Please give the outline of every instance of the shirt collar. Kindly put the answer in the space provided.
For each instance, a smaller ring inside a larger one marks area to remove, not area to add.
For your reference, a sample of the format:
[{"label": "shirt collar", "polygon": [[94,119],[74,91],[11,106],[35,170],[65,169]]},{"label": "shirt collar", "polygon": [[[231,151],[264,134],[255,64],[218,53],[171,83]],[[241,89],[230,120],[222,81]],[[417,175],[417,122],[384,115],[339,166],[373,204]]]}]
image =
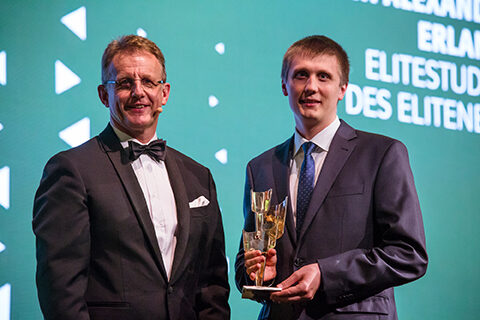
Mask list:
[{"label": "shirt collar", "polygon": [[144,145],[149,143],[154,140],[158,139],[156,132],[154,135],[150,140],[148,143],[142,143],[138,140],[130,136],[114,126],[112,123],[111,125],[113,129],[113,130],[119,139],[121,144],[123,148],[127,148],[128,146],[128,141],[133,141],[139,144],[140,144]]},{"label": "shirt collar", "polygon": [[336,132],[340,126],[340,121],[337,115],[335,120],[329,125],[317,134],[310,140],[305,139],[297,130],[295,130],[294,139],[294,157],[298,153],[304,143],[309,141],[313,142],[316,146],[321,148],[323,150],[328,152],[330,146],[334,136]]}]

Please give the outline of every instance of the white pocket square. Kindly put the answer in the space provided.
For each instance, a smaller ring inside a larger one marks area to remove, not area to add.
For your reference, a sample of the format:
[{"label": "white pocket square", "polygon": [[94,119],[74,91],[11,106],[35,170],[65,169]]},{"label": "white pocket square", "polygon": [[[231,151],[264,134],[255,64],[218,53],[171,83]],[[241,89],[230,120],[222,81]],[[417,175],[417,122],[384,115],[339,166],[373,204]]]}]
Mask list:
[{"label": "white pocket square", "polygon": [[209,204],[209,200],[202,195],[196,199],[190,202],[189,203],[189,207],[192,208],[196,208],[206,206]]}]

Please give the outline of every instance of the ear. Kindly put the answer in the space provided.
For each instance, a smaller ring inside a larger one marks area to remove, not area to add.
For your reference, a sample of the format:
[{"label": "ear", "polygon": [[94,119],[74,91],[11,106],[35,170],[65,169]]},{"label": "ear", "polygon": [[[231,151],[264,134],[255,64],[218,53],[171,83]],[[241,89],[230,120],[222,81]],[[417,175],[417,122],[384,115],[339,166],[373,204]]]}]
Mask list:
[{"label": "ear", "polygon": [[109,108],[108,97],[108,93],[104,85],[99,85],[97,88],[98,94],[101,101],[105,106],[105,107]]},{"label": "ear", "polygon": [[284,95],[284,96],[288,96],[288,93],[286,85],[284,81],[282,79],[282,91]]},{"label": "ear", "polygon": [[340,87],[339,95],[338,97],[338,101],[342,100],[344,97],[348,86],[348,82],[346,83],[341,86]]},{"label": "ear", "polygon": [[169,97],[170,91],[170,85],[169,83],[165,83],[164,85],[163,83],[162,94],[162,99],[161,104],[164,105],[167,103]]}]

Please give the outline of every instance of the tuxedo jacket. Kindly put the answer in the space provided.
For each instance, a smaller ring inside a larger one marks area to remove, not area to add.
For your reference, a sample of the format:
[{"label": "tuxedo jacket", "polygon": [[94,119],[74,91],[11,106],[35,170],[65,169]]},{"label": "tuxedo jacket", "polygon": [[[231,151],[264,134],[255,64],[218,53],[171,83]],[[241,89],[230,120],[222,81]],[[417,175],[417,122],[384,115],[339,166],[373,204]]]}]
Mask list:
[{"label": "tuxedo jacket", "polygon": [[[426,272],[427,258],[423,225],[420,208],[405,146],[397,140],[382,136],[355,130],[342,121],[333,139],[312,194],[311,199],[298,239],[290,206],[287,212],[284,236],[277,241],[277,275],[273,285],[278,284],[304,265],[318,263],[321,273],[321,285],[314,298],[308,303],[296,305],[264,303],[260,318],[279,319],[397,319],[393,287],[419,278]],[[257,192],[273,188],[272,205],[281,202],[289,193],[289,168],[293,153],[293,137],[250,161],[247,166],[244,203],[245,229],[255,230],[254,215],[250,210],[250,188]],[[246,284],[252,284],[245,271],[242,244],[236,259],[236,282],[239,289]]]},{"label": "tuxedo jacket", "polygon": [[[223,227],[214,182],[209,170],[174,149],[167,147],[165,163],[176,203],[178,226],[176,232],[177,239],[171,276],[168,280],[145,199],[126,152],[109,124],[101,134],[78,147],[60,153],[51,158],[46,166],[34,201],[33,220],[33,229],[36,236],[37,255],[37,268],[36,279],[40,304],[45,319],[77,320],[90,319],[139,319],[143,320],[184,319],[228,319],[230,311],[227,300],[229,293]],[[201,196],[208,198],[209,205],[190,209],[189,203]]]}]

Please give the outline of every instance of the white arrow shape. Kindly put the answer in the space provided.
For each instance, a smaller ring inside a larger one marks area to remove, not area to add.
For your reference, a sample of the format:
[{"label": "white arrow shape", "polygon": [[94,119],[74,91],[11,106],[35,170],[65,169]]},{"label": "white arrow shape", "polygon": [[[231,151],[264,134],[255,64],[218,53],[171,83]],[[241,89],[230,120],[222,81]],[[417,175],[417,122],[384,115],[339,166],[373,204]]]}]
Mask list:
[{"label": "white arrow shape", "polygon": [[2,243],[0,241],[0,253],[4,251],[6,248],[6,246]]},{"label": "white arrow shape", "polygon": [[55,60],[55,90],[56,94],[60,94],[79,84],[82,80],[59,60]]},{"label": "white arrow shape", "polygon": [[75,147],[85,142],[90,139],[90,118],[86,117],[59,132],[59,137],[68,144],[72,147]]},{"label": "white arrow shape", "polygon": [[144,29],[140,28],[139,27],[136,31],[136,33],[137,35],[142,37],[147,38],[147,33]]},{"label": "white arrow shape", "polygon": [[8,283],[0,287],[0,320],[10,320],[10,315],[11,295],[11,285]]},{"label": "white arrow shape", "polygon": [[4,127],[3,124],[0,123],[0,131],[3,130]]},{"label": "white arrow shape", "polygon": [[60,21],[77,36],[82,40],[86,40],[87,36],[86,23],[86,8],[83,6],[69,13],[61,18]]},{"label": "white arrow shape", "polygon": [[208,102],[210,107],[215,107],[219,104],[219,100],[213,95],[210,95],[208,98]]},{"label": "white arrow shape", "polygon": [[5,86],[7,83],[7,68],[6,51],[1,51],[0,54],[0,85],[1,85]]},{"label": "white arrow shape", "polygon": [[221,55],[223,55],[225,52],[225,46],[223,42],[220,42],[215,45],[215,50]]},{"label": "white arrow shape", "polygon": [[6,166],[0,169],[0,205],[6,209],[8,210],[10,205],[10,167]]},{"label": "white arrow shape", "polygon": [[228,162],[228,153],[226,149],[224,148],[215,153],[215,157],[220,163],[225,164]]}]

